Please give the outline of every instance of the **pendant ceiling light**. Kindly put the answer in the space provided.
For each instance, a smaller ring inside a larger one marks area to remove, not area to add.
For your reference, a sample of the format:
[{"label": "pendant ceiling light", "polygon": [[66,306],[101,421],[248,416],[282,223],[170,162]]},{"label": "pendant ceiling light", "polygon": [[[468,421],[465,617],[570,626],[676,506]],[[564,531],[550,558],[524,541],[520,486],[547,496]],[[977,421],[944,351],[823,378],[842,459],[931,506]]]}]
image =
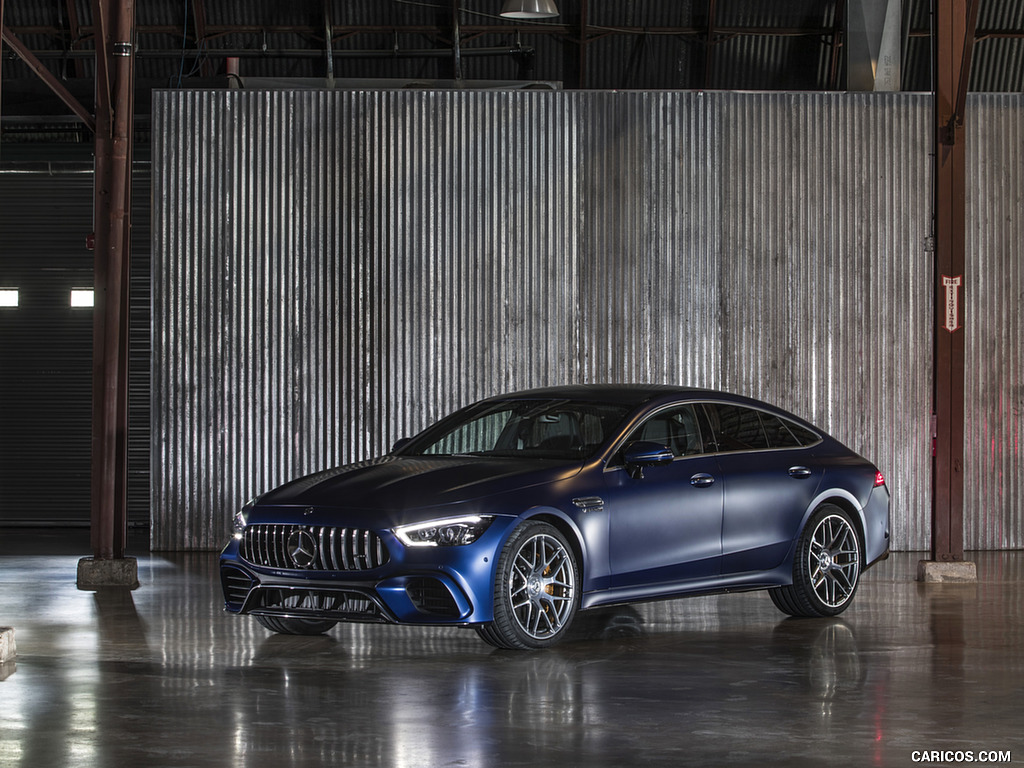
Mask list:
[{"label": "pendant ceiling light", "polygon": [[502,7],[501,16],[509,18],[521,18],[525,19],[554,17],[560,15],[554,0],[505,0]]}]

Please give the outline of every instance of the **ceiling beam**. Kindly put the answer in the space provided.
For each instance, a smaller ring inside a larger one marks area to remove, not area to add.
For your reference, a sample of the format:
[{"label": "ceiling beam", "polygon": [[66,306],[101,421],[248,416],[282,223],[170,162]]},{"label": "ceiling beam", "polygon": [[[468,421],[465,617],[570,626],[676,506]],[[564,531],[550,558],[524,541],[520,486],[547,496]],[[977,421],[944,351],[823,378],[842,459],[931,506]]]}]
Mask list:
[{"label": "ceiling beam", "polygon": [[2,40],[46,84],[71,111],[81,119],[91,131],[96,132],[96,122],[91,114],[67,89],[60,81],[21,41],[11,30],[4,26],[2,30]]},{"label": "ceiling beam", "polygon": [[[197,28],[197,38],[208,42],[227,35],[238,34],[270,35],[291,34],[309,37],[322,45],[324,32],[322,27],[310,25],[243,24],[235,25],[206,23],[204,0],[195,0],[195,24],[203,28],[200,34]],[[513,23],[495,24],[463,24],[460,28],[465,38],[485,34],[513,34],[543,36],[551,35],[574,39],[580,34],[580,25],[552,23],[526,25]],[[796,27],[790,26],[783,27],[723,25],[716,23],[715,32],[721,37],[746,36],[769,37],[797,37],[832,36],[835,26]],[[703,38],[707,33],[707,26],[640,26],[620,25],[605,27],[585,23],[586,33],[595,37],[641,35],[688,36]],[[334,40],[361,34],[376,35],[436,35],[450,33],[450,28],[436,25],[339,25],[335,27]],[[48,37],[63,48],[67,32],[55,25],[15,25],[10,27],[12,32],[21,37],[37,36]],[[993,39],[1024,40],[1024,29],[978,29],[974,37],[975,42]],[[136,32],[141,35],[166,35],[180,42],[182,35],[182,25],[153,24],[136,26]],[[79,25],[77,34],[79,42],[89,40],[95,35],[95,25]],[[927,38],[931,36],[930,28],[909,29],[907,36],[913,38]]]},{"label": "ceiling beam", "polygon": [[[510,34],[576,36],[579,32],[579,25],[550,23],[529,25],[510,24],[460,24],[463,35],[490,34]],[[323,27],[307,25],[239,25],[207,24],[205,38],[211,39],[231,34],[298,34],[321,40],[323,35]],[[716,34],[723,36],[793,37],[829,35],[831,30],[827,27],[758,26],[716,25]],[[588,25],[589,33],[605,35],[654,35],[703,37],[707,32],[707,26],[641,26],[619,25],[612,27]],[[450,33],[450,28],[433,25],[338,25],[339,35],[350,36],[354,34],[410,34],[433,35]],[[141,35],[168,35],[180,40],[182,35],[182,26],[161,24],[137,26],[137,33]],[[63,39],[63,33],[58,27],[46,25],[27,25],[14,28],[17,34],[46,36],[58,40]],[[93,25],[83,25],[80,30],[83,38],[93,37],[95,31]],[[988,34],[1024,37],[1023,30],[1019,32],[1009,31],[994,31]],[[919,36],[928,36],[929,31],[920,31]]]},{"label": "ceiling beam", "polygon": [[[81,28],[76,1],[74,0],[65,0],[64,7],[68,25],[66,47],[69,51],[78,43],[81,33]],[[80,78],[85,77],[84,62],[76,57],[72,62],[74,77]]]},{"label": "ceiling beam", "polygon": [[846,7],[846,0],[837,0],[833,22],[831,40],[831,51],[829,85],[830,90],[839,90],[839,81],[841,69],[842,57],[845,45]]},{"label": "ceiling beam", "polygon": [[203,77],[212,77],[214,74],[214,69],[209,57],[205,56],[204,48],[207,42],[208,26],[205,5],[205,0],[192,0],[193,16],[197,54],[203,55],[203,59],[200,65],[200,72]]},{"label": "ceiling beam", "polygon": [[714,54],[714,50],[717,39],[718,30],[716,26],[716,19],[717,7],[716,0],[707,0],[707,26],[705,34],[706,41],[704,55],[702,82],[702,87],[706,90],[710,88],[711,75],[713,68]]}]

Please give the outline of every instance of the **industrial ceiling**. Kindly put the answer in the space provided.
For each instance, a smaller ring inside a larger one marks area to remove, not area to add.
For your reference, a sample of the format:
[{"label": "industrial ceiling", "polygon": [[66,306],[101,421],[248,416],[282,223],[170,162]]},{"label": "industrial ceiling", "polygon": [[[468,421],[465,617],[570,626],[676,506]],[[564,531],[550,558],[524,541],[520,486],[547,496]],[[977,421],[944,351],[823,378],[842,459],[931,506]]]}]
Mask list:
[{"label": "industrial ceiling", "polygon": [[[775,4],[756,0],[557,0],[559,16],[534,21],[501,17],[502,0],[263,0],[241,3],[230,0],[146,0],[135,5],[135,112],[144,119],[149,110],[149,91],[158,88],[286,86],[290,84],[343,87],[378,86],[385,80],[398,87],[505,86],[538,81],[569,89],[695,89],[816,91],[861,90],[850,85],[851,20],[878,13],[898,16],[899,35],[898,91],[932,90],[932,0],[792,0]],[[95,69],[93,12],[90,0],[2,0],[5,43],[1,87],[5,142],[55,139],[63,121],[76,123],[69,109],[14,51],[17,44],[31,52],[87,110],[93,111]],[[980,0],[969,88],[973,91],[1019,92],[1024,89],[1024,5],[1014,0]],[[89,141],[88,133],[65,127],[72,140]]]}]

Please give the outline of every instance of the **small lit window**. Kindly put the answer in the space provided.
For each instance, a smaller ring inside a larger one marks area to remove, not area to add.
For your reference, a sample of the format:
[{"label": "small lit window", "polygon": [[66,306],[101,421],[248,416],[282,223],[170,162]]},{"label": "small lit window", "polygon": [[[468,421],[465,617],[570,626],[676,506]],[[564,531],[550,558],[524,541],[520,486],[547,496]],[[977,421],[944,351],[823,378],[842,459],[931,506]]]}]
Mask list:
[{"label": "small lit window", "polygon": [[70,307],[94,307],[94,291],[90,288],[72,288],[70,296]]},{"label": "small lit window", "polygon": [[0,288],[0,307],[19,307],[19,290],[15,288]]}]

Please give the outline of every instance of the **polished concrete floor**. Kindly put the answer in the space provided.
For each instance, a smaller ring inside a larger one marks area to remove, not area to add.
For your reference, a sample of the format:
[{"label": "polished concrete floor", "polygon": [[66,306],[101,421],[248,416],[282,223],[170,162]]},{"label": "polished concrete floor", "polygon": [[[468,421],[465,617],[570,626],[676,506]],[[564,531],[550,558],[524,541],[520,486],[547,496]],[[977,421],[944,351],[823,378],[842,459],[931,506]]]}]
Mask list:
[{"label": "polished concrete floor", "polygon": [[967,757],[1024,761],[1024,553],[974,553],[980,581],[972,585],[923,585],[913,581],[919,554],[898,554],[866,574],[855,604],[837,621],[786,620],[762,593],[678,600],[579,616],[574,638],[549,652],[495,652],[468,631],[349,625],[317,638],[272,636],[249,619],[222,613],[214,553],[151,554],[138,547],[140,589],[79,592],[75,583],[78,558],[89,554],[87,538],[46,532],[0,530],[0,626],[15,627],[18,657],[0,668],[0,764],[3,768],[196,766],[389,766],[648,766],[717,765],[858,766],[953,765]]}]

